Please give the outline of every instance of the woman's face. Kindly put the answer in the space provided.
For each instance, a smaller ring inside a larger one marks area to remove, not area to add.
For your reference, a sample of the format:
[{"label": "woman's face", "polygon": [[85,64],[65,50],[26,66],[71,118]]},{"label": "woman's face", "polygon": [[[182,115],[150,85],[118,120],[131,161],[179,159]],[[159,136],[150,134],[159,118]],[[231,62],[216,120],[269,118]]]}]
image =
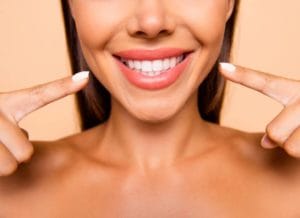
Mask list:
[{"label": "woman's face", "polygon": [[230,16],[233,8],[234,0],[95,0],[69,0],[70,5],[75,22],[83,53],[90,68],[99,81],[106,87],[111,94],[113,102],[120,107],[124,108],[132,115],[141,120],[155,122],[165,120],[175,115],[195,95],[200,84],[208,74],[218,57],[221,48],[226,22]]}]

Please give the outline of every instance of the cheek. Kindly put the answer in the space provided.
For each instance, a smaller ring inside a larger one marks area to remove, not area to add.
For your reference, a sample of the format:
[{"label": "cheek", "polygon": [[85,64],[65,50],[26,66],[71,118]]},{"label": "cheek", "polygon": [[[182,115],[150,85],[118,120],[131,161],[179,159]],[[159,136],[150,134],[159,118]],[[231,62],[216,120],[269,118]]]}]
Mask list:
[{"label": "cheek", "polygon": [[180,6],[182,13],[182,19],[184,19],[184,23],[191,32],[201,45],[205,47],[208,46],[220,46],[220,43],[222,43],[223,35],[226,22],[227,10],[227,1],[223,0],[187,0],[182,4]]},{"label": "cheek", "polygon": [[109,75],[104,73],[112,71],[106,67],[110,66],[104,61],[107,60],[105,50],[112,39],[120,29],[127,18],[129,13],[132,9],[126,0],[111,1],[89,0],[74,0],[73,9],[73,13],[77,32],[82,50],[89,67],[98,79],[107,89],[111,90],[113,86]]},{"label": "cheek", "polygon": [[[73,7],[73,12],[75,20],[77,32],[81,41],[82,45],[91,49],[98,49],[104,47],[114,34],[117,32],[121,25],[128,15],[127,11],[130,10],[130,6],[123,1],[103,1],[81,0],[75,0]],[[127,8],[125,11],[125,7]]]}]

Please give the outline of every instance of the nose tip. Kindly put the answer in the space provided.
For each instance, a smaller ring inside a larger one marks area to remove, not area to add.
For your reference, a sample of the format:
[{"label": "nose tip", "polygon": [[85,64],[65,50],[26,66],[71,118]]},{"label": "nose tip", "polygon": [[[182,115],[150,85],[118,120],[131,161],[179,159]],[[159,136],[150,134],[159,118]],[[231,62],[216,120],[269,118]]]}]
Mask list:
[{"label": "nose tip", "polygon": [[153,8],[154,7],[143,10],[141,10],[130,20],[127,28],[130,35],[136,37],[144,38],[148,39],[155,38],[168,35],[170,34],[174,31],[175,27],[175,23],[172,19],[160,5],[157,5],[157,7]]},{"label": "nose tip", "polygon": [[148,23],[144,23],[138,30],[134,31],[134,33],[133,35],[140,37],[149,39],[154,38],[155,38],[171,34],[172,31],[163,26],[159,23],[156,21],[149,21]]}]

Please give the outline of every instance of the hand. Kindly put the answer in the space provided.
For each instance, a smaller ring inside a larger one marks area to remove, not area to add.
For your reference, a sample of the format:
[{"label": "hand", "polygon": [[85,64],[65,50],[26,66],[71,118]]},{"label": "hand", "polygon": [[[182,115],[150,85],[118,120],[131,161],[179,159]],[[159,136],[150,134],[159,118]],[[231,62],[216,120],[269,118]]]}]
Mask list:
[{"label": "hand", "polygon": [[287,153],[295,157],[300,157],[300,86],[300,82],[298,81],[280,77],[257,71],[241,67],[226,63],[221,63],[219,70],[227,79],[258,91],[272,98],[282,104],[285,108],[267,125],[265,134],[260,144],[265,148],[274,148],[279,146],[286,150]]},{"label": "hand", "polygon": [[17,168],[18,164],[29,160],[33,153],[33,147],[28,138],[28,134],[18,126],[19,121],[23,119],[26,115],[50,103],[68,95],[76,92],[83,88],[87,84],[88,78],[88,72],[83,72],[73,76],[31,88],[0,94],[0,176],[6,176],[12,174]]}]

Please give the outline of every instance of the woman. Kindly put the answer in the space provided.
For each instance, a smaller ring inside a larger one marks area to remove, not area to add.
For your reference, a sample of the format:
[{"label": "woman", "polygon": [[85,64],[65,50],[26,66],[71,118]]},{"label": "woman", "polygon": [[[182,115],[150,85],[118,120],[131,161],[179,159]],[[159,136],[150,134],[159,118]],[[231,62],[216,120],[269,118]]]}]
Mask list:
[{"label": "woman", "polygon": [[[225,63],[219,66],[219,62],[227,61],[230,50],[234,21],[238,0],[216,0],[212,1],[196,0],[152,1],[148,0],[132,1],[119,0],[111,1],[70,0],[62,1],[63,5],[73,70],[86,71],[67,78],[30,89],[0,94],[0,139],[2,143],[0,147],[0,217],[299,217],[300,183],[300,164],[298,160],[300,136],[299,123],[299,82],[277,77]],[[218,125],[220,109],[222,105],[224,82],[217,68],[226,78],[262,92],[282,103],[286,108],[268,125],[266,133],[250,134]],[[84,132],[52,142],[28,142],[26,134],[16,125],[22,118],[31,112],[57,99],[85,88],[78,96],[79,107]],[[86,70],[92,71],[89,76]]]}]

